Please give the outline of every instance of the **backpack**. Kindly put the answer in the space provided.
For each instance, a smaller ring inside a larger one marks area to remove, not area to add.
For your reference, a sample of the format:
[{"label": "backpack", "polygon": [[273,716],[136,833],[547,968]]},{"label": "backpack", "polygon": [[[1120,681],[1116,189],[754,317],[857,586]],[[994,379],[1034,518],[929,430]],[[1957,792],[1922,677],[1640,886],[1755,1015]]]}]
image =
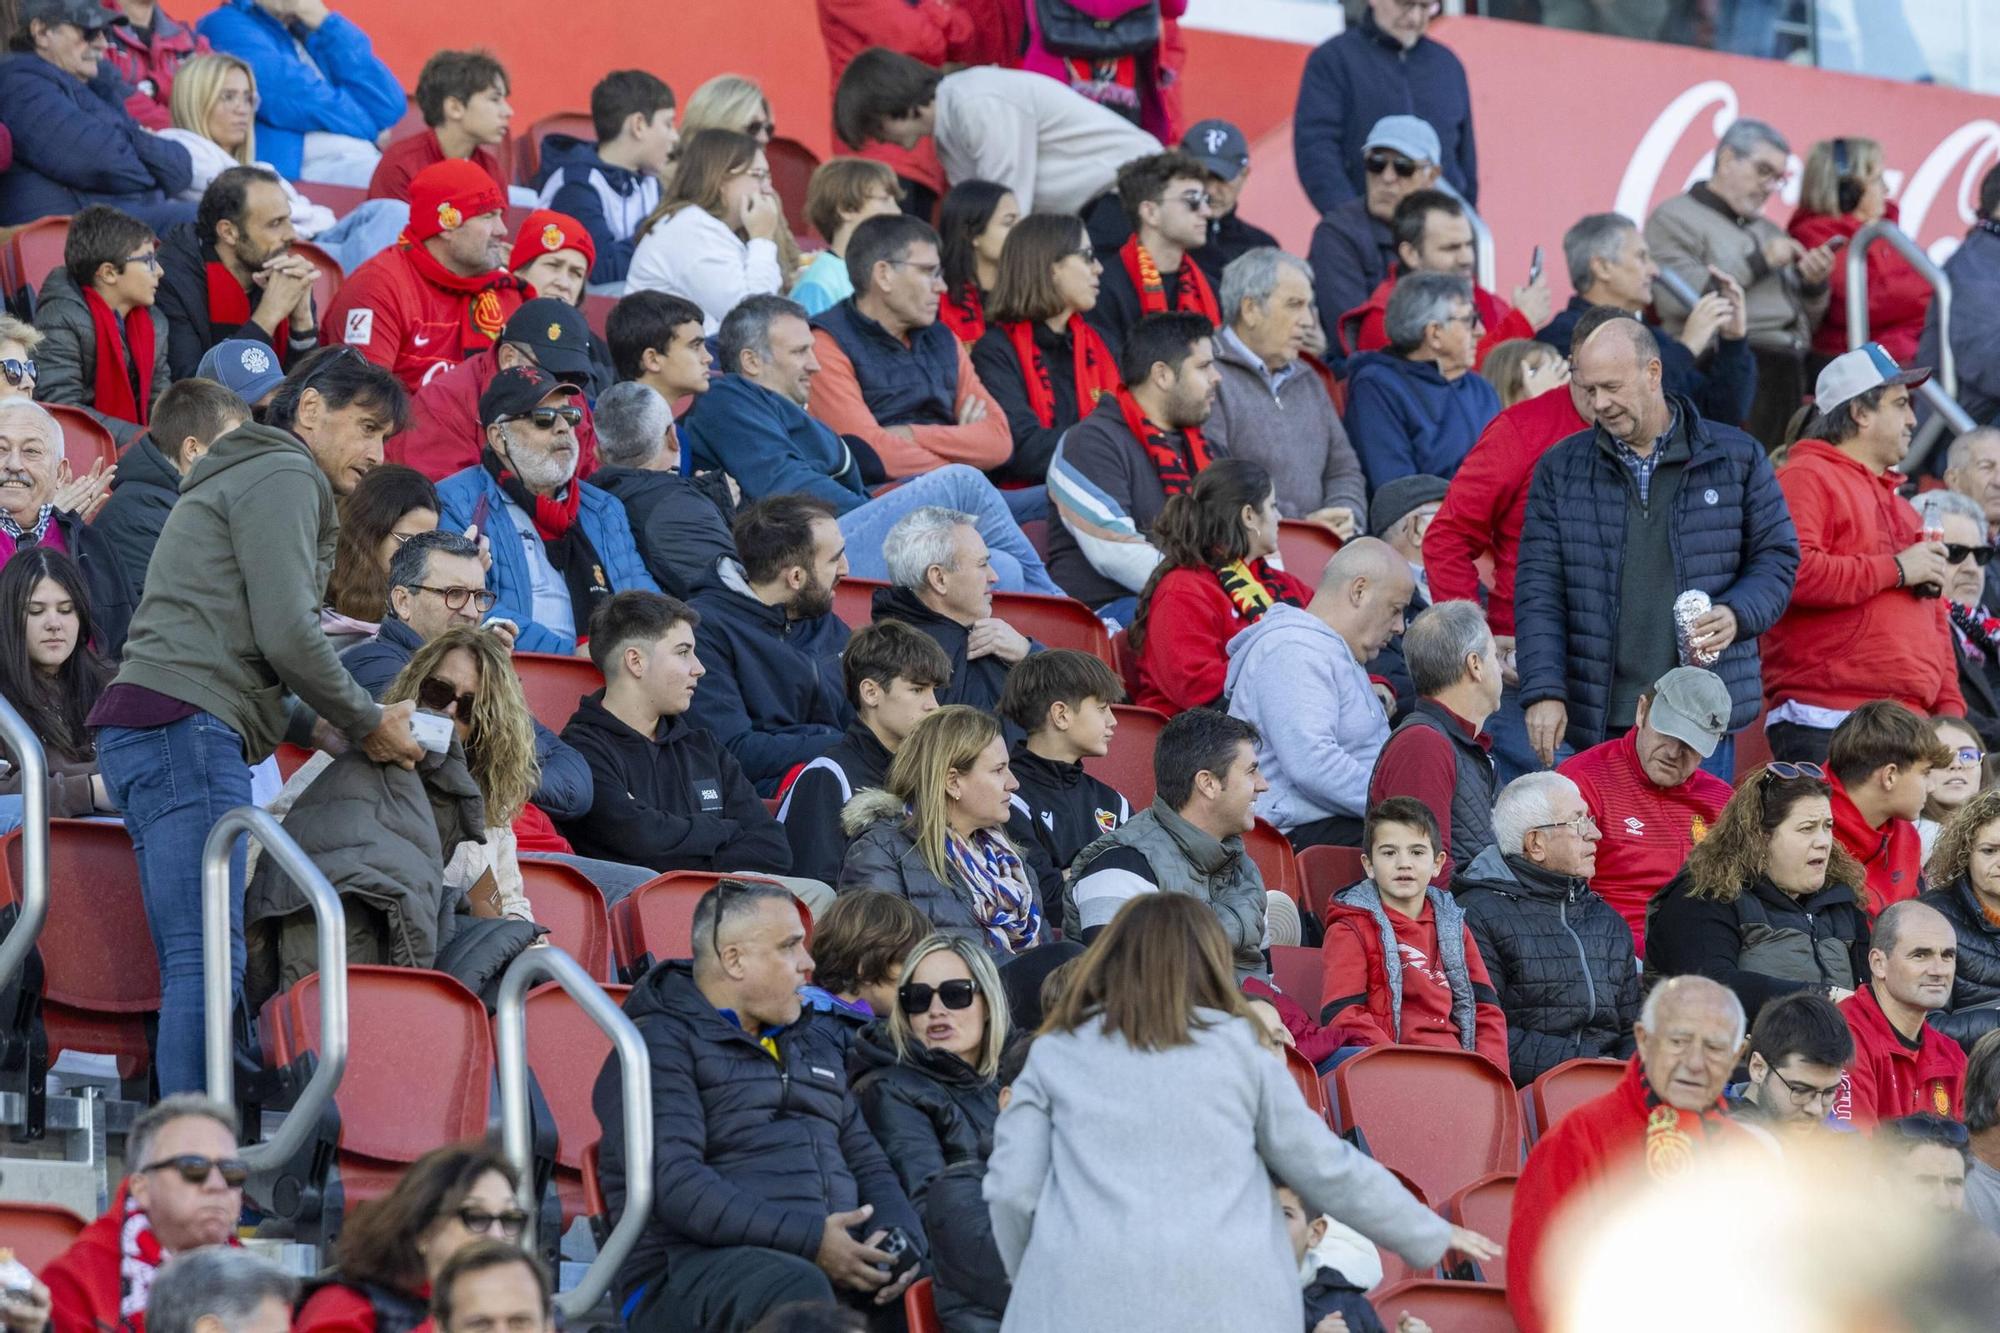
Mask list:
[{"label": "backpack", "polygon": [[1158,0],[1145,0],[1112,19],[1100,19],[1081,11],[1066,0],[1035,0],[1036,17],[1043,47],[1056,56],[1102,59],[1140,54],[1156,47],[1161,37],[1161,19]]}]

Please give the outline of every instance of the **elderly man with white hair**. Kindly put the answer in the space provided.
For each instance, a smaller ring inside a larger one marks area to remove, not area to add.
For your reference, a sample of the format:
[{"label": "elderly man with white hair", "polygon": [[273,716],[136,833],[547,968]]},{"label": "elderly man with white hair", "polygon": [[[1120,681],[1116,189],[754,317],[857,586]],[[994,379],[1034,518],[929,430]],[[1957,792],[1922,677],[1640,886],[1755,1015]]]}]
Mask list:
[{"label": "elderly man with white hair", "polygon": [[24,546],[40,545],[63,551],[81,567],[99,640],[94,646],[101,656],[114,660],[121,654],[134,607],[127,578],[109,539],[86,523],[86,515],[58,503],[58,482],[65,451],[62,427],[47,410],[26,396],[0,397],[0,566]]},{"label": "elderly man with white hair", "polygon": [[1561,1062],[1576,1058],[1625,1058],[1633,1051],[1632,1024],[1639,1010],[1640,992],[1633,937],[1622,917],[1589,887],[1600,833],[1575,782],[1559,773],[1541,772],[1518,778],[1501,791],[1493,811],[1494,844],[1459,873],[1453,885],[1506,1016],[1512,1077],[1522,1087]]},{"label": "elderly man with white hair", "polygon": [[[1983,532],[1989,540],[2000,538],[2000,428],[1978,427],[1957,437],[1947,451],[1944,480],[1951,490],[1974,501],[1983,513]],[[1989,614],[2000,614],[2000,566],[1986,565],[1980,602]]]},{"label": "elderly man with white hair", "polygon": [[872,604],[873,621],[901,620],[936,641],[952,665],[949,683],[938,692],[938,704],[965,704],[991,711],[997,707],[1010,667],[1040,647],[993,613],[991,592],[999,580],[973,515],[930,505],[907,513],[889,532],[882,546],[892,588],[876,590]]},{"label": "elderly man with white hair", "polygon": [[1975,499],[1960,491],[1939,489],[1918,494],[1912,502],[1925,528],[1941,532],[1947,571],[1941,585],[1951,623],[1959,690],[1965,704],[1964,717],[1988,749],[2000,749],[2000,620],[1982,599],[1992,586],[1992,550],[1984,508]]},{"label": "elderly man with white hair", "polygon": [[291,1325],[291,1309],[298,1293],[298,1281],[266,1259],[239,1249],[215,1246],[174,1259],[162,1271],[152,1290],[144,1324],[150,1333],[287,1333]]}]

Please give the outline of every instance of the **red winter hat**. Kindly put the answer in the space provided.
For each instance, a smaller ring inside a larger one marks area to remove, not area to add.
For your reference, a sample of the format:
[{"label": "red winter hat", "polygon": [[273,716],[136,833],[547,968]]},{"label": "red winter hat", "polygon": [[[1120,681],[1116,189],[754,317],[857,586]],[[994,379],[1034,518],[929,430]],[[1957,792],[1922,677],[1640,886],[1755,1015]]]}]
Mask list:
[{"label": "red winter hat", "polygon": [[471,160],[451,159],[426,167],[413,178],[410,185],[410,219],[405,232],[410,240],[419,242],[460,227],[465,219],[506,208],[506,198],[497,182]]},{"label": "red winter hat", "polygon": [[587,270],[595,267],[595,243],[585,226],[569,215],[546,209],[537,209],[525,218],[520,228],[507,266],[510,272],[517,272],[544,255],[566,249],[578,251],[584,256]]}]

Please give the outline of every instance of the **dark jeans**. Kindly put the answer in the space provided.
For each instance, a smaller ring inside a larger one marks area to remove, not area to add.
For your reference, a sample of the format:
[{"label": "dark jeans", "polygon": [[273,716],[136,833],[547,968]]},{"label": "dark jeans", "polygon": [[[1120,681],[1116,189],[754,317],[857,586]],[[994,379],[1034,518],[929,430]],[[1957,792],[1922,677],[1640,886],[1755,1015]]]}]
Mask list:
[{"label": "dark jeans", "polygon": [[845,1304],[868,1313],[872,1328],[881,1333],[904,1329],[900,1301],[889,1307],[874,1307],[871,1298],[843,1290],[837,1293],[829,1277],[815,1263],[794,1254],[766,1248],[676,1246],[668,1263],[668,1272],[625,1324],[630,1333],[745,1333],[773,1310],[795,1303],[820,1305]]},{"label": "dark jeans", "polygon": [[1803,355],[1797,352],[1760,349],[1753,347],[1757,384],[1750,415],[1743,427],[1769,450],[1777,448],[1783,441],[1790,421],[1802,404],[1807,388]]},{"label": "dark jeans", "polygon": [[1825,767],[1832,730],[1782,722],[1767,725],[1767,737],[1773,759],[1792,763],[1811,762]]},{"label": "dark jeans", "polygon": [[1335,814],[1297,826],[1286,835],[1295,850],[1300,851],[1313,846],[1361,847],[1365,821],[1354,816]]}]

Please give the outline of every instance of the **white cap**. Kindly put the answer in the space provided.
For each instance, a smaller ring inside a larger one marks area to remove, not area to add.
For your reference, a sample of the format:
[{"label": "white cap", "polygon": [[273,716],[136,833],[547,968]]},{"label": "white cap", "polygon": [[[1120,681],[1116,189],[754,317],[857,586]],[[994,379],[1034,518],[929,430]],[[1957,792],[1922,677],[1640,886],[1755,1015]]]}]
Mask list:
[{"label": "white cap", "polygon": [[1834,359],[1823,368],[1816,381],[1814,406],[1821,414],[1828,413],[1861,394],[1885,385],[1921,385],[1933,374],[1929,368],[1899,369],[1893,358],[1877,343],[1869,342]]}]

